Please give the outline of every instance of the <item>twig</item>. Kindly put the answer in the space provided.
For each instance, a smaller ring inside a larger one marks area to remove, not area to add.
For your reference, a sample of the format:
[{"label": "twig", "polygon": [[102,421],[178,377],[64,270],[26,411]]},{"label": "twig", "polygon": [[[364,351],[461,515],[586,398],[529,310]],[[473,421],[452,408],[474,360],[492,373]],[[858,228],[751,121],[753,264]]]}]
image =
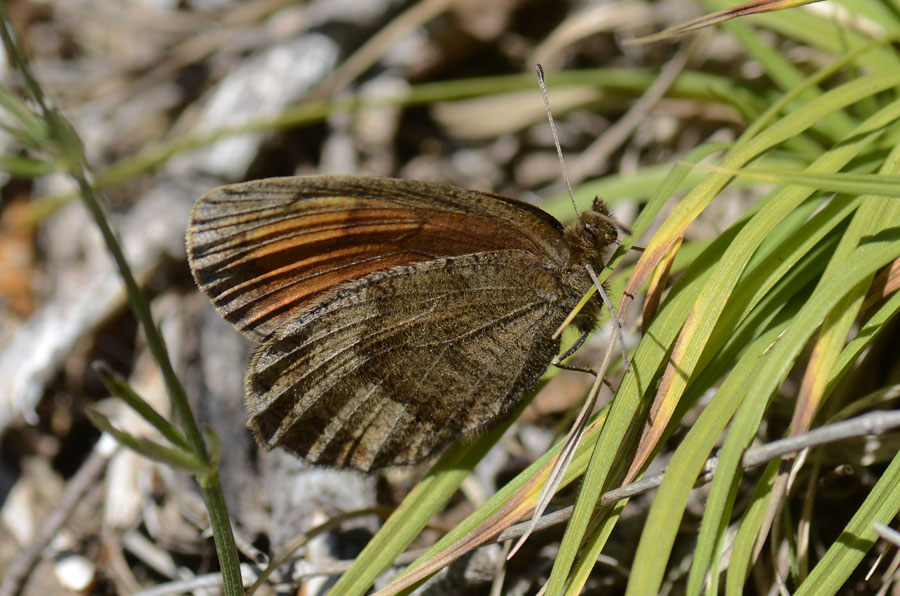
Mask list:
[{"label": "twig", "polygon": [[414,28],[428,22],[446,10],[452,4],[447,0],[420,0],[383,27],[349,57],[324,81],[309,93],[307,100],[316,100],[333,96],[376,62],[391,45]]},{"label": "twig", "polygon": [[[221,583],[221,573],[212,573],[192,578],[188,580],[179,580],[157,585],[152,588],[135,593],[133,596],[168,596],[205,588],[214,588]],[[320,576],[338,576],[346,572],[356,560],[336,560],[334,561],[326,561],[315,567],[301,570],[293,576],[295,580],[304,579]],[[420,548],[401,553],[394,561],[395,566],[408,565],[425,553],[428,548]],[[246,578],[244,583],[249,584],[253,577],[245,573]],[[242,570],[247,570],[250,566],[242,565]]]},{"label": "twig", "polygon": [[900,532],[897,531],[881,523],[877,522],[873,524],[873,528],[880,537],[885,540],[900,548]]},{"label": "twig", "polygon": [[45,549],[70,517],[88,491],[95,487],[97,481],[103,473],[110,458],[116,447],[116,443],[108,436],[104,435],[97,443],[86,461],[68,483],[58,504],[41,526],[37,535],[8,568],[0,586],[0,596],[16,596],[22,589]]},{"label": "twig", "polygon": [[[900,410],[894,411],[876,411],[859,417],[818,428],[803,434],[748,449],[742,460],[742,468],[746,471],[764,464],[769,460],[788,455],[813,447],[859,437],[882,434],[900,427]],[[566,523],[574,508],[570,506],[542,516],[532,528],[531,521],[520,523],[507,529],[495,538],[493,542],[501,543],[521,536],[527,532],[539,530]],[[660,486],[666,472],[660,472],[604,494],[599,502],[603,505],[609,505],[620,500],[648,492]],[[294,579],[328,575],[335,576],[342,574],[353,564],[353,560],[327,561],[299,572]],[[134,596],[165,596],[190,589],[186,582],[172,582],[143,591]],[[393,561],[396,566],[407,565],[421,556],[429,549],[423,548],[403,552]],[[718,461],[716,457],[711,457],[706,462],[705,471],[698,485],[708,482],[712,479]],[[218,574],[193,579],[190,586],[201,586],[198,582],[203,581],[202,586],[214,585]]]},{"label": "twig", "polygon": [[[876,411],[859,417],[815,429],[803,434],[747,449],[742,459],[742,468],[746,471],[764,464],[771,460],[801,451],[813,447],[859,437],[883,434],[900,426],[900,411]],[[602,506],[610,505],[620,500],[642,494],[660,486],[665,475],[664,471],[604,493],[600,500]],[[533,529],[538,530],[566,522],[570,517],[573,507],[571,506],[541,517]],[[499,542],[520,536],[528,529],[529,522],[524,522],[508,528],[494,539]],[[718,462],[717,457],[710,457],[706,463],[706,471],[701,479],[704,484],[711,480]]]},{"label": "twig", "polygon": [[571,169],[573,179],[577,182],[583,180],[588,174],[596,169],[597,164],[603,163],[616,148],[620,146],[644,119],[646,115],[662,98],[683,70],[689,60],[701,42],[693,41],[683,48],[665,65],[660,75],[624,116],[608,129],[573,161]]},{"label": "twig", "polygon": [[[208,589],[214,589],[222,585],[222,573],[212,573],[183,580],[179,580],[158,585],[146,590],[140,591],[132,596],[165,596],[179,594],[192,593],[196,591]],[[247,576],[243,583],[248,583],[253,578],[248,574],[242,574]],[[245,571],[249,568],[246,565],[242,565],[240,570]]]}]

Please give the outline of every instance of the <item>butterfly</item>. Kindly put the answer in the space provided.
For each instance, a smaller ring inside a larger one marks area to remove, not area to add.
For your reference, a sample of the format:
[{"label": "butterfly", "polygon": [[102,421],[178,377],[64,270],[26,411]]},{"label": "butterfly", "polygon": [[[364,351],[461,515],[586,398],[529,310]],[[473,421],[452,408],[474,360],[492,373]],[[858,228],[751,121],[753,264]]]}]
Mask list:
[{"label": "butterfly", "polygon": [[[606,250],[618,237],[606,206],[599,200],[567,228],[538,207],[500,195],[416,180],[350,176],[311,176],[274,178],[224,186],[207,193],[194,205],[186,239],[189,264],[196,282],[222,316],[257,344],[245,378],[245,402],[251,434],[265,448],[281,447],[316,465],[365,471],[420,462],[434,456],[453,441],[492,428],[520,403],[558,352],[561,340],[551,337],[592,284],[584,265],[603,268]],[[592,299],[573,321],[584,334],[596,325],[601,305]]]}]

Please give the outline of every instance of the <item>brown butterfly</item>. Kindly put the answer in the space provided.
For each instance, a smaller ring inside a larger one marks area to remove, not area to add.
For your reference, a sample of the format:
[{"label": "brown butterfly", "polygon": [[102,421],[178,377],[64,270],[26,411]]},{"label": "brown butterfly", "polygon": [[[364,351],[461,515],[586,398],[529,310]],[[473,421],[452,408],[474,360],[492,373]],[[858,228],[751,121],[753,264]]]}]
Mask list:
[{"label": "brown butterfly", "polygon": [[[246,376],[245,402],[253,435],[267,450],[279,445],[314,464],[362,470],[420,462],[459,438],[491,428],[519,403],[560,349],[552,335],[592,284],[584,266],[604,267],[604,249],[617,239],[607,209],[600,201],[567,228],[535,206],[502,196],[422,181],[349,176],[314,176],[269,179],[220,187],[197,200],[187,234],[188,259],[196,281],[222,316],[258,344]],[[585,333],[594,327],[600,312],[600,302],[590,301],[573,322]]]}]

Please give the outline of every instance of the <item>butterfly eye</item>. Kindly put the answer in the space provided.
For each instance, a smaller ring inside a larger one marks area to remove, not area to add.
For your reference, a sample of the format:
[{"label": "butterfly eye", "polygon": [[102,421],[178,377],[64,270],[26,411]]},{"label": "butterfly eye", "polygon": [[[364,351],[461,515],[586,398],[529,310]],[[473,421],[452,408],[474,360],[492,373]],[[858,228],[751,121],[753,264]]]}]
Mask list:
[{"label": "butterfly eye", "polygon": [[585,215],[592,216],[588,221],[583,221],[581,234],[583,239],[588,245],[601,249],[605,247],[616,243],[618,236],[615,228],[608,224],[601,214],[590,212]]},{"label": "butterfly eye", "polygon": [[591,222],[586,222],[584,225],[584,235],[592,244],[596,244],[600,241],[605,239],[606,234],[604,230],[601,226]]}]

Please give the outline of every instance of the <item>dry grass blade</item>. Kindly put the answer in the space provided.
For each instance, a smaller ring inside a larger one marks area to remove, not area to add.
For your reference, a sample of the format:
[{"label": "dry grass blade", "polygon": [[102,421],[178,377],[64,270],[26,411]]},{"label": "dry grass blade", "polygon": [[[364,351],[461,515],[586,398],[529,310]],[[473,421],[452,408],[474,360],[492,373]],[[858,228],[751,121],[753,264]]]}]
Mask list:
[{"label": "dry grass blade", "polygon": [[627,43],[632,45],[653,43],[682,35],[734,19],[751,15],[783,10],[816,2],[821,0],[751,0],[751,1],[708,15],[704,16],[654,34],[628,41]]}]

